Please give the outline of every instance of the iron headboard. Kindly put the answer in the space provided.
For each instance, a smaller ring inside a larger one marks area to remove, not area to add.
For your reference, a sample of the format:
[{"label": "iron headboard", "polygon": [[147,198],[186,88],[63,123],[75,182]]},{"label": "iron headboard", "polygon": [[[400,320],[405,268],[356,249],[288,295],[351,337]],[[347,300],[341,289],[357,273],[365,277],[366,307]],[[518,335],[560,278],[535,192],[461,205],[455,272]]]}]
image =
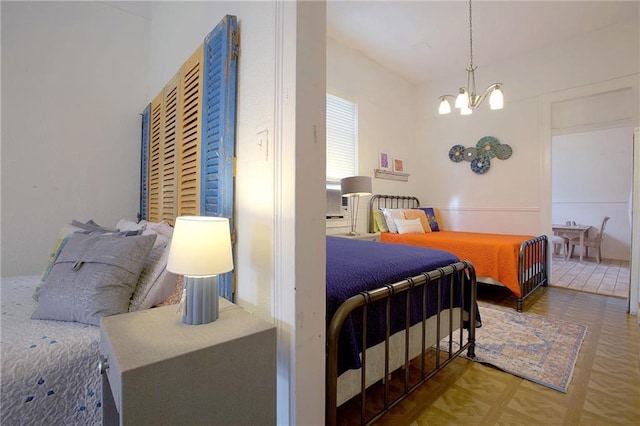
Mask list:
[{"label": "iron headboard", "polygon": [[374,218],[373,213],[375,210],[379,210],[383,208],[416,208],[420,206],[419,198],[412,196],[389,195],[375,194],[370,199],[369,204],[368,227],[368,233],[374,233]]}]

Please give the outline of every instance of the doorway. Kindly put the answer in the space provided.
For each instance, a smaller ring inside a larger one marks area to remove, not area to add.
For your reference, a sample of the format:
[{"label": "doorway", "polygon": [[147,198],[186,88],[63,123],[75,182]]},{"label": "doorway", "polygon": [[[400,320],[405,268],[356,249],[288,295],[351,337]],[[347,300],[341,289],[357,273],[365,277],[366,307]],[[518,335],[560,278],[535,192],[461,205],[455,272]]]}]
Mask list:
[{"label": "doorway", "polygon": [[[546,230],[547,235],[551,235],[551,223],[560,220],[558,210],[554,210],[555,201],[553,167],[553,142],[556,137],[571,139],[580,134],[593,135],[600,131],[606,133],[610,131],[615,133],[617,129],[626,128],[627,135],[628,145],[632,150],[632,132],[638,121],[638,107],[633,100],[638,98],[638,85],[637,78],[628,77],[569,90],[546,96],[541,98],[540,123],[542,161],[541,184],[541,228]],[[628,217],[629,188],[625,196],[614,197],[617,208],[623,208],[618,221],[627,228],[624,240],[631,241],[631,229]],[[581,176],[574,169],[571,181],[581,183]],[[626,187],[630,188],[633,177],[629,175],[626,179]],[[551,282],[554,283],[554,269],[552,264],[551,273]],[[579,160],[583,152],[579,151],[573,155]],[[588,224],[592,225],[601,221],[602,217]],[[627,245],[627,255],[630,261],[630,249]],[[582,221],[579,219],[569,218],[565,220]],[[630,168],[634,166],[632,159]],[[640,232],[639,228],[634,232]]]},{"label": "doorway", "polygon": [[[628,215],[629,199],[633,177],[633,127],[625,126],[572,133],[556,134],[552,135],[552,168],[552,223],[563,224],[569,221],[591,226],[589,236],[595,236],[605,216],[611,217],[605,228],[606,236],[602,243],[602,258],[629,261],[631,249],[631,226]],[[593,257],[595,253],[591,249],[588,256]],[[576,246],[576,252],[581,251]]]}]

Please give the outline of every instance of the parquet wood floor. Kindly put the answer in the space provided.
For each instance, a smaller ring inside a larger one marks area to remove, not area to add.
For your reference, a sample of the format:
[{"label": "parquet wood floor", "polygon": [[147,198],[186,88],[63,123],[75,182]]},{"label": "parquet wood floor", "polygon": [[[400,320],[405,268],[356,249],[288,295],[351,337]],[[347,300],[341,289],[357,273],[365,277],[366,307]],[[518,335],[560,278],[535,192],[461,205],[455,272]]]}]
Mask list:
[{"label": "parquet wood floor", "polygon": [[[626,313],[626,300],[618,297],[606,296],[553,287],[540,289],[525,301],[525,311],[587,325],[588,331],[578,357],[573,377],[566,394],[542,386],[478,363],[459,358],[382,417],[376,424],[383,425],[485,425],[506,424],[529,425],[640,425],[640,328],[635,317]],[[500,305],[514,307],[514,297],[505,289],[493,286],[482,286],[479,291],[481,300]],[[341,424],[350,424],[349,413],[344,413]]]}]

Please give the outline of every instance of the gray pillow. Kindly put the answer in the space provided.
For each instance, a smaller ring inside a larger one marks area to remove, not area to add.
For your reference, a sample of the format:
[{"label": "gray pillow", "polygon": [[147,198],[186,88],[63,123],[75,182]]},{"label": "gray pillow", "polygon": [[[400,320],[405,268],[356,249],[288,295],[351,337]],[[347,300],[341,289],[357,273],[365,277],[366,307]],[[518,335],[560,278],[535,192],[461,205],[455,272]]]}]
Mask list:
[{"label": "gray pillow", "polygon": [[101,317],[121,313],[128,312],[129,304],[142,268],[156,238],[156,235],[130,236],[125,237],[112,235],[73,234],[55,262],[39,294],[39,304],[32,315],[32,319],[46,319],[78,322],[95,325],[99,325]]}]

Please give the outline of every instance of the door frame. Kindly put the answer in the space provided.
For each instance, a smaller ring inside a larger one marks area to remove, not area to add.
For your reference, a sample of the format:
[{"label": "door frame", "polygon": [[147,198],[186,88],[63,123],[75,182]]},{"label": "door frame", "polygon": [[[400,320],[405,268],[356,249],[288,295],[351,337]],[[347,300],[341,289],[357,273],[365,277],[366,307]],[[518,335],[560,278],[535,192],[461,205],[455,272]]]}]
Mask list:
[{"label": "door frame", "polygon": [[[631,259],[640,259],[640,127],[635,127],[634,132],[633,150],[634,164],[633,171],[632,202],[633,207],[631,221],[632,232],[631,253]],[[640,262],[636,262],[631,263],[630,278],[630,284],[628,304],[628,312],[634,315],[638,316],[638,322],[640,325],[640,316],[638,313],[640,306]]]},{"label": "door frame", "polygon": [[[620,90],[631,89],[633,98],[638,100],[640,89],[638,75],[619,78],[557,92],[540,97],[539,110],[540,126],[539,130],[540,154],[540,165],[541,169],[540,178],[540,221],[539,226],[544,234],[551,235],[552,198],[551,155],[552,130],[551,125],[551,108],[554,103]],[[640,113],[638,104],[634,102],[633,106],[631,127],[639,127]],[[632,241],[640,241],[640,227],[634,227],[632,231]],[[637,316],[637,303],[634,310],[631,306],[631,313]],[[640,265],[634,265],[631,258],[631,268],[638,268]],[[638,211],[633,214],[635,221],[640,212]],[[551,278],[553,275],[553,270],[551,270]],[[636,168],[634,163],[634,174]]]}]

